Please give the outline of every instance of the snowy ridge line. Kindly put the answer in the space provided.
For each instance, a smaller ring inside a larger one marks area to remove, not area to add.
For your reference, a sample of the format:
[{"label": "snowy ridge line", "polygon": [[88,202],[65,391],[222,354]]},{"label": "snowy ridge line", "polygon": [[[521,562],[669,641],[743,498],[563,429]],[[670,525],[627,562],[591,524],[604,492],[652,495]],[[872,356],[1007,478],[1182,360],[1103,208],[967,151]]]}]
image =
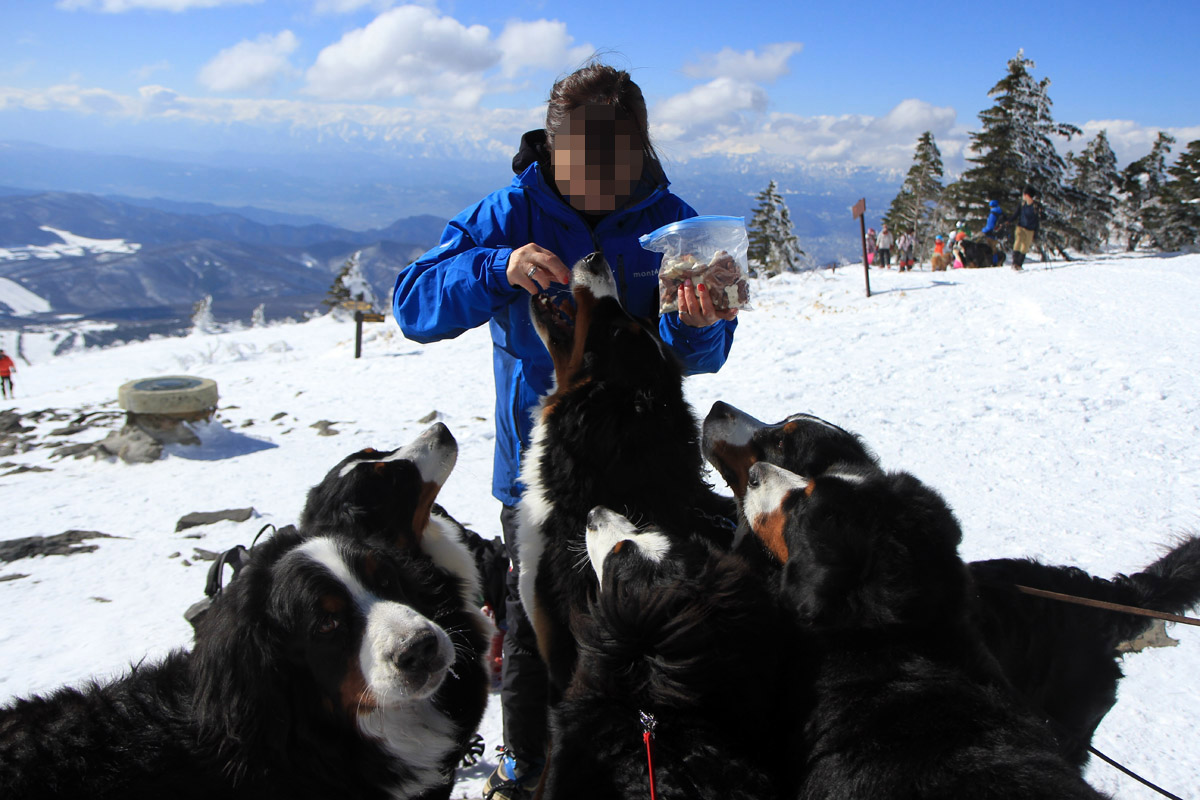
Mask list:
[{"label": "snowy ridge line", "polygon": [[141,250],[141,244],[128,242],[123,239],[92,239],[48,226],[39,226],[39,229],[56,235],[62,240],[62,244],[38,245],[29,245],[24,247],[0,248],[0,261],[21,261],[33,259],[52,260],[101,253],[130,254]]}]

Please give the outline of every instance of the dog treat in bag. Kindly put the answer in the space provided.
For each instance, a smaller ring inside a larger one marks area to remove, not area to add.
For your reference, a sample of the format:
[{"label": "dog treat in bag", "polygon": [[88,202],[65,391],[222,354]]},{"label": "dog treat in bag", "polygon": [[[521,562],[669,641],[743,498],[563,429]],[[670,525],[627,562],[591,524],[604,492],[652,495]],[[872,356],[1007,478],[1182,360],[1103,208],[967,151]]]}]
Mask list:
[{"label": "dog treat in bag", "polygon": [[638,239],[643,248],[664,254],[659,272],[660,314],[678,310],[677,292],[689,278],[693,285],[704,284],[717,311],[749,307],[749,290],[747,260],[748,238],[744,218],[727,216],[698,216],[668,224]]}]

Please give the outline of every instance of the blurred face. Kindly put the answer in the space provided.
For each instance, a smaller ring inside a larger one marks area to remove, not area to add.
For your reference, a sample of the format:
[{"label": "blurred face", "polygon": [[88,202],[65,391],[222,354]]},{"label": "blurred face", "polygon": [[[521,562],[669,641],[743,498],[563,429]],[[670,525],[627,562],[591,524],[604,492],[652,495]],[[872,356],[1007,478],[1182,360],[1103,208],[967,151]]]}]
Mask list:
[{"label": "blurred face", "polygon": [[625,203],[641,175],[643,166],[643,142],[635,124],[613,105],[582,105],[570,114],[555,133],[552,155],[554,181],[561,194],[577,210],[590,213],[601,213],[613,211]]}]

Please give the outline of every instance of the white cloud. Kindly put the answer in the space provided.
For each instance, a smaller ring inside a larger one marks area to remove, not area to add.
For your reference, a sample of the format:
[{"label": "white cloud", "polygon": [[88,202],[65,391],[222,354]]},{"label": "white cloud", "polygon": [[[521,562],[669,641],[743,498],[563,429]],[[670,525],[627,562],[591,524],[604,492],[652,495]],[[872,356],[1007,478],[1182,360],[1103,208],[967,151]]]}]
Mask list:
[{"label": "white cloud", "polygon": [[749,50],[741,54],[731,48],[722,48],[718,54],[702,56],[701,60],[685,66],[682,71],[693,78],[734,78],[769,83],[788,74],[787,62],[804,48],[803,42],[780,42],[762,47],[762,54]]},{"label": "white cloud", "polygon": [[[831,115],[807,117],[790,113],[743,113],[738,125],[723,124],[713,109],[711,121],[706,120],[702,107],[696,102],[665,109],[666,104],[681,100],[679,96],[658,107],[650,119],[656,141],[669,146],[674,157],[683,159],[711,155],[735,155],[756,154],[763,157],[826,165],[863,166],[886,170],[906,169],[910,164],[916,139],[925,130],[932,130],[943,154],[960,154],[966,136],[954,127],[956,113],[953,108],[940,107],[918,100],[904,100],[883,117],[860,115]],[[738,105],[715,92],[705,96],[720,107]],[[766,104],[765,99],[758,104],[742,103],[748,111],[759,112]],[[688,118],[689,112],[698,122],[685,126],[676,121]],[[689,99],[698,100],[694,89]],[[678,109],[686,107],[687,113],[679,114]]]},{"label": "white cloud", "polygon": [[155,63],[143,65],[131,73],[140,81],[146,81],[154,74],[158,72],[169,70],[171,66],[170,62],[166,60],[161,60]]},{"label": "white cloud", "polygon": [[1177,143],[1172,146],[1172,155],[1176,155],[1184,149],[1187,143],[1200,139],[1200,126],[1166,128],[1148,127],[1129,120],[1093,120],[1082,124],[1083,136],[1074,138],[1069,147],[1078,152],[1101,131],[1105,131],[1110,144],[1121,166],[1149,154],[1160,130],[1175,137]]},{"label": "white cloud", "polygon": [[883,130],[899,133],[910,134],[914,137],[927,130],[936,130],[947,131],[953,125],[957,115],[953,108],[945,107],[937,107],[927,102],[916,99],[904,99],[877,122]]},{"label": "white cloud", "polygon": [[57,7],[66,10],[94,10],[106,13],[123,13],[136,10],[166,11],[179,13],[193,9],[203,9],[229,5],[241,5],[258,3],[263,0],[58,0]]},{"label": "white cloud", "polygon": [[[509,159],[521,133],[542,123],[545,107],[500,109],[396,108],[380,104],[243,98],[189,97],[163,86],[144,86],[133,96],[70,84],[35,90],[0,87],[0,111],[65,111],[114,120],[160,119],[207,125],[243,124],[251,128],[281,127],[318,136],[359,141],[405,153],[435,152],[467,158]],[[903,172],[910,165],[917,136],[926,129],[933,132],[950,177],[963,169],[969,130],[957,123],[955,110],[909,98],[881,116],[853,115],[806,116],[765,110],[768,101],[761,87],[734,81],[712,82],[654,106],[650,115],[654,140],[672,159],[683,161],[708,155],[744,157],[838,167],[866,167]],[[1085,138],[1070,143],[1077,151],[1100,130],[1106,130],[1122,165],[1147,153],[1160,129],[1127,120],[1100,120],[1084,123]],[[1189,142],[1200,138],[1200,126],[1166,128],[1177,139],[1176,154]]]},{"label": "white cloud", "polygon": [[[498,35],[483,25],[466,26],[450,16],[440,15],[435,9],[411,4],[386,10],[367,25],[346,33],[339,41],[323,49],[306,74],[306,94],[332,100],[381,100],[411,97],[423,105],[456,108],[474,108],[485,95],[514,91],[513,77],[528,71],[559,72],[581,63],[595,51],[591,44],[576,44],[565,23],[555,20],[510,21]],[[326,0],[326,3],[353,4],[360,0]]]},{"label": "white cloud", "polygon": [[682,70],[689,76],[699,78],[713,78],[726,77],[744,81],[771,82],[788,73],[788,60],[803,49],[803,44],[798,42],[784,42],[766,45],[760,53],[750,50],[739,52],[727,47],[715,54],[702,56],[699,61],[686,65]]},{"label": "white cloud", "polygon": [[481,25],[465,26],[456,20],[423,7],[408,5],[386,11],[364,27],[345,34],[338,42],[323,49],[307,72],[307,92],[322,99],[363,100],[415,96],[419,98],[445,97],[456,107],[475,106],[486,90],[481,74],[500,63],[501,53],[492,41],[489,30]]},{"label": "white cloud", "polygon": [[87,115],[99,115],[115,121],[166,120],[213,126],[245,125],[251,128],[283,128],[299,133],[307,132],[322,138],[368,142],[400,152],[419,155],[428,150],[449,157],[508,161],[511,157],[523,132],[542,124],[545,108],[455,110],[396,108],[377,105],[270,99],[189,97],[162,86],[143,86],[136,97],[68,84],[45,89],[29,90],[0,87],[0,112],[21,110],[44,111],[69,111]]},{"label": "white cloud", "polygon": [[89,89],[70,84],[65,84],[44,89],[26,90],[7,88],[0,89],[0,111],[23,109],[38,111],[70,111],[86,114],[99,113],[114,116],[135,116],[138,103],[131,98],[103,89]]},{"label": "white cloud", "polygon": [[743,112],[765,112],[768,102],[767,91],[749,81],[722,77],[661,101],[651,112],[650,120],[654,135],[668,139],[688,140],[712,135],[715,128],[739,128],[744,125]]},{"label": "white cloud", "polygon": [[295,51],[299,43],[295,35],[289,30],[285,30],[276,35],[264,34],[252,41],[244,40],[233,46],[222,51],[200,69],[198,80],[200,84],[211,91],[223,92],[262,91],[268,89],[277,78],[295,71],[289,63],[288,56]]},{"label": "white cloud", "polygon": [[566,25],[559,20],[542,20],[509,22],[495,41],[502,55],[502,74],[511,77],[526,68],[543,69],[556,71],[575,66],[587,59],[596,49],[588,44],[571,47],[575,39],[568,34]]},{"label": "white cloud", "polygon": [[139,94],[142,102],[141,109],[144,114],[148,116],[164,115],[171,111],[186,108],[179,102],[180,97],[176,92],[165,87],[154,85],[140,87]]}]

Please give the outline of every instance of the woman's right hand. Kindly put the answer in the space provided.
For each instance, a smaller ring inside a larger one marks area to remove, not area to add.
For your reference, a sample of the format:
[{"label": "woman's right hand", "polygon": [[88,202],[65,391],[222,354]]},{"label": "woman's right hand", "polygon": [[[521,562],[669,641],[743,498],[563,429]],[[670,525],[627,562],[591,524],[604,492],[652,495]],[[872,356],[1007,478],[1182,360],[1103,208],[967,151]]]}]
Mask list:
[{"label": "woman's right hand", "polygon": [[534,296],[552,283],[570,284],[570,271],[554,253],[534,243],[530,243],[513,250],[509,257],[506,275],[510,285],[524,289]]}]

